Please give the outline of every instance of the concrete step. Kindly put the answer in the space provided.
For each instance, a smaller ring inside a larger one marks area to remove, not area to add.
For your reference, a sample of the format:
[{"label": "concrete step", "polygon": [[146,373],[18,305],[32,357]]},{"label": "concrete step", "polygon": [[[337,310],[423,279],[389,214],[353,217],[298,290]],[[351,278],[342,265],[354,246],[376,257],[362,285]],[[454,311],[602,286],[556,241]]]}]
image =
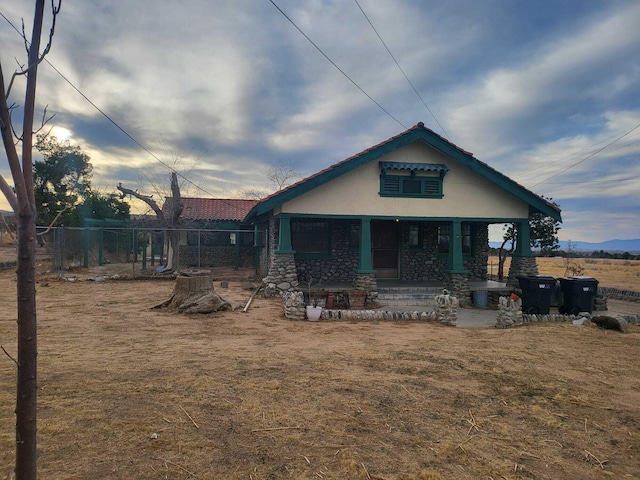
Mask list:
[{"label": "concrete step", "polygon": [[431,306],[435,305],[435,297],[440,294],[442,289],[437,287],[386,287],[378,289],[378,302],[383,305],[392,306]]}]

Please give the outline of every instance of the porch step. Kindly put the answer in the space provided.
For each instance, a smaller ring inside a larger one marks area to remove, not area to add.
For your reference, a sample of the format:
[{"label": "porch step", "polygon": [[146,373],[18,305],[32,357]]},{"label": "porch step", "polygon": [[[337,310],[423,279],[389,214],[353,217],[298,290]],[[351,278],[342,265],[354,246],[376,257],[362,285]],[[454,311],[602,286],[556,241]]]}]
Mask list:
[{"label": "porch step", "polygon": [[378,287],[378,301],[381,305],[392,306],[431,306],[435,305],[435,297],[442,292],[442,288],[438,287]]}]

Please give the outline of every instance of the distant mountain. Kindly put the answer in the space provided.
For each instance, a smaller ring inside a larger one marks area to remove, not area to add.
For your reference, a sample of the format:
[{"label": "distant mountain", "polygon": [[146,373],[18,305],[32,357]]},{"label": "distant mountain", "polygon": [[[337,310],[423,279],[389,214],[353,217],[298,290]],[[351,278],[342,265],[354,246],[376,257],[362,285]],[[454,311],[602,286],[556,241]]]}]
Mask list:
[{"label": "distant mountain", "polygon": [[596,243],[573,241],[560,241],[560,248],[565,251],[570,248],[577,251],[587,251],[589,252],[602,250],[608,252],[619,252],[640,253],[640,239],[632,239],[626,240],[614,239]]},{"label": "distant mountain", "polygon": [[[608,252],[627,252],[635,254],[640,254],[640,239],[632,239],[626,240],[615,239],[597,243],[577,241],[560,241],[560,249],[566,251],[570,248],[575,251],[591,252],[602,250]],[[490,242],[490,246],[494,248],[499,248],[502,242]]]}]

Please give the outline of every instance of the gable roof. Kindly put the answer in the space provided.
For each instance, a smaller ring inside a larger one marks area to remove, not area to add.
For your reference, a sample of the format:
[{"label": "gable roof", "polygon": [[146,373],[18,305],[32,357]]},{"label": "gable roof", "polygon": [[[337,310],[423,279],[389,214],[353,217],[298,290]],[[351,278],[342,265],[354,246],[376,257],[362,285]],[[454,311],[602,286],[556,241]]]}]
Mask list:
[{"label": "gable roof", "polygon": [[[249,212],[258,202],[257,200],[235,199],[201,198],[182,197],[183,209],[181,218],[188,220],[223,221],[242,221]],[[166,197],[162,209],[166,216],[171,212],[173,205],[173,198]]]},{"label": "gable roof", "polygon": [[249,220],[266,212],[346,173],[415,141],[421,141],[450,157],[458,161],[462,164],[528,204],[533,211],[542,213],[556,220],[561,221],[560,208],[542,197],[534,193],[488,165],[475,158],[472,153],[466,151],[424,126],[424,123],[420,122],[414,126],[403,132],[314,174],[264,198],[255,205],[244,220]]}]

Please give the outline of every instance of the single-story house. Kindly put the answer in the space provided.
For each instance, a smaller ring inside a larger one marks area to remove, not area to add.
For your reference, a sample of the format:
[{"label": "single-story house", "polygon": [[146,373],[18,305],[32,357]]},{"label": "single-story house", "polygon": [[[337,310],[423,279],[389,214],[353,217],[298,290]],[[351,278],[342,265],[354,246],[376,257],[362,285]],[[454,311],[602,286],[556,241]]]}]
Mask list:
[{"label": "single-story house", "polygon": [[261,271],[269,288],[277,290],[295,290],[310,277],[323,283],[350,282],[352,288],[365,290],[375,297],[378,281],[417,282],[434,282],[447,288],[460,298],[469,298],[469,282],[487,280],[488,228],[490,224],[513,223],[517,225],[517,245],[509,276],[537,273],[537,266],[530,248],[529,216],[538,212],[561,221],[561,213],[559,208],[476,158],[472,155],[419,123],[405,131],[302,180],[261,200],[251,207],[243,221],[265,232],[260,248]]},{"label": "single-story house", "polygon": [[[248,230],[241,225],[242,221],[253,207],[257,204],[257,200],[239,199],[204,198],[182,197],[183,209],[180,218],[180,236],[179,249],[180,263],[183,265],[205,267],[222,266],[251,266],[255,264],[254,234],[253,230]],[[174,203],[172,197],[167,197],[162,208],[164,214],[169,218]]]}]

